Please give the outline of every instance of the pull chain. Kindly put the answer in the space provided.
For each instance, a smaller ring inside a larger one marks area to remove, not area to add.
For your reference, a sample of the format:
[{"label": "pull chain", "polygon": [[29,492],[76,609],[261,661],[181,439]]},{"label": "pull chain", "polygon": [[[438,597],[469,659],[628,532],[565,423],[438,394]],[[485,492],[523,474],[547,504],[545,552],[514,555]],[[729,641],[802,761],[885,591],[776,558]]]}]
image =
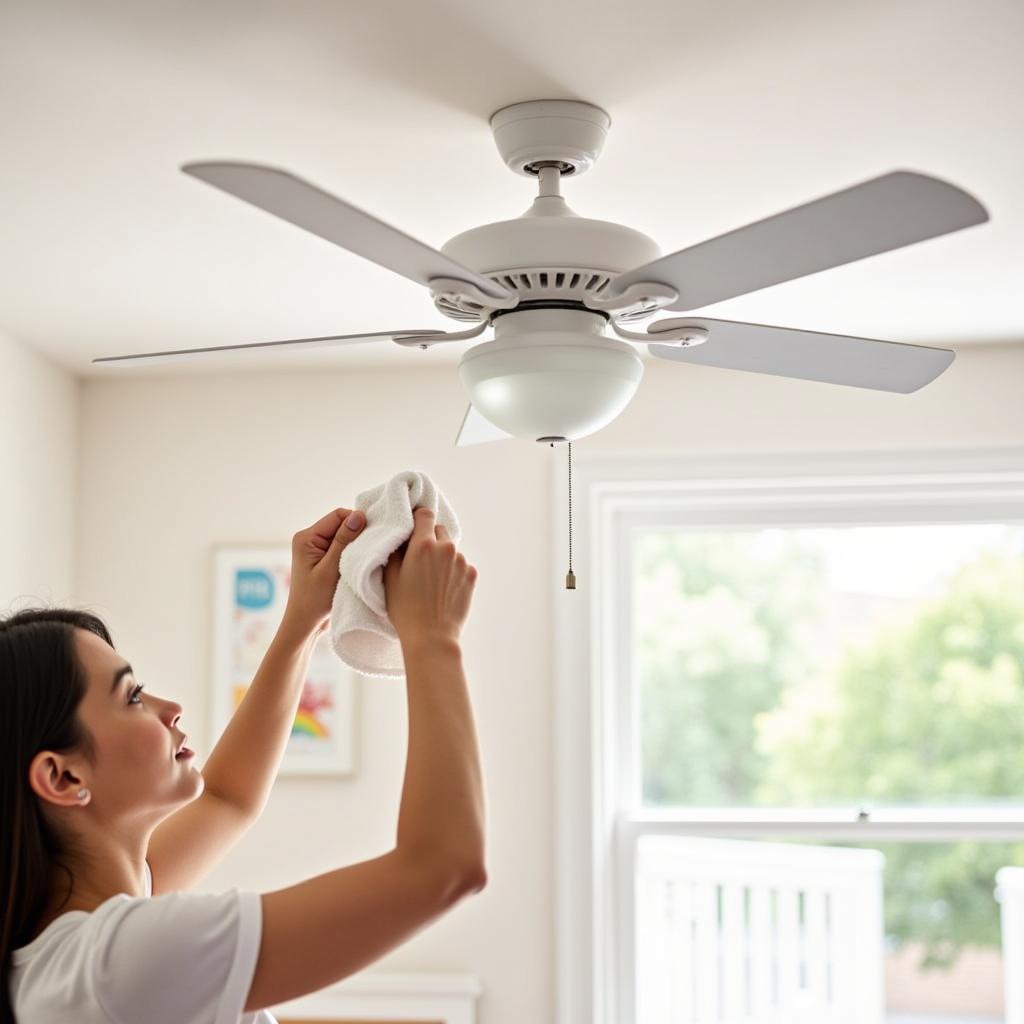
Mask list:
[{"label": "pull chain", "polygon": [[572,505],[571,501],[572,471],[571,458],[572,446],[571,439],[568,443],[568,493],[569,515],[569,569],[566,578],[566,589],[576,589],[576,577],[572,570]]},{"label": "pull chain", "polygon": [[[568,525],[569,529],[569,568],[566,576],[565,589],[570,590],[576,590],[576,577],[572,569],[572,464],[571,460],[572,454],[572,442],[568,441],[568,491],[569,513]],[[553,448],[555,440],[568,440],[563,438],[548,437],[540,439],[549,441],[549,446]]]}]

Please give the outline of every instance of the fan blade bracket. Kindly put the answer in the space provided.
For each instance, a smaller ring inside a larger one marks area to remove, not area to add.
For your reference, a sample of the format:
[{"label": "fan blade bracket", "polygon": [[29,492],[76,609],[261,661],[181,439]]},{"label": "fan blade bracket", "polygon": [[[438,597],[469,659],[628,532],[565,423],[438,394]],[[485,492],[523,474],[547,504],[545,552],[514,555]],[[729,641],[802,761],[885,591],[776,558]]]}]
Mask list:
[{"label": "fan blade bracket", "polygon": [[392,338],[395,344],[405,347],[426,349],[436,344],[464,340],[479,336],[490,324],[485,320],[475,327],[461,332],[420,332],[403,336],[397,335]]},{"label": "fan blade bracket", "polygon": [[710,332],[707,328],[687,322],[685,319],[672,318],[661,320],[649,325],[646,333],[629,331],[612,321],[612,327],[616,334],[625,340],[650,344],[654,342],[663,343],[675,342],[678,347],[692,347],[704,343],[710,336]]},{"label": "fan blade bracket", "polygon": [[[492,292],[486,292],[472,283],[455,278],[443,277],[434,277],[429,279],[428,286],[435,301],[446,300],[454,304],[468,304],[481,307],[481,314],[485,315],[494,310],[510,310],[519,304],[519,296],[502,288],[506,295],[500,296]],[[494,285],[495,292],[500,286]]]},{"label": "fan blade bracket", "polygon": [[640,319],[676,302],[679,297],[678,290],[673,286],[660,283],[646,282],[638,282],[630,285],[618,295],[607,296],[614,284],[614,279],[603,296],[586,296],[583,301],[587,307],[609,313],[619,319],[628,320]]},{"label": "fan blade bracket", "polygon": [[709,329],[693,322],[688,318],[668,318],[649,324],[647,330],[647,340],[651,342],[651,335],[659,342],[664,341],[677,341],[682,343],[682,347],[699,344],[707,340],[710,335]]}]

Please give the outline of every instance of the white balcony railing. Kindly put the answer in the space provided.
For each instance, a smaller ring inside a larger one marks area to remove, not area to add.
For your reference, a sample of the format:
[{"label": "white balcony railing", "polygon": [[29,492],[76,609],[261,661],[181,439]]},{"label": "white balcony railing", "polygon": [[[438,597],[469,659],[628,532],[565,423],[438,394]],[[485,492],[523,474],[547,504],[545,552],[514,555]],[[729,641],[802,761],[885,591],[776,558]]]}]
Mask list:
[{"label": "white balcony railing", "polygon": [[638,838],[637,859],[636,983],[638,1024],[880,1024],[884,1019],[883,855],[879,851],[778,843],[647,835]]},{"label": "white balcony railing", "polygon": [[995,898],[1000,904],[1004,988],[1005,1024],[1024,1024],[1024,867],[1006,866],[996,872]]}]

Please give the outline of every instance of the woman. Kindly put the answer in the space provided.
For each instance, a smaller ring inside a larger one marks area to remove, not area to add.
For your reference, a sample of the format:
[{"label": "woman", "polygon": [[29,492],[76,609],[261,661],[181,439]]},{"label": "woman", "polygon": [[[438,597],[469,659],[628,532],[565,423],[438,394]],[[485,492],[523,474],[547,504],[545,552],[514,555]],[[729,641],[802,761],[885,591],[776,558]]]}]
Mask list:
[{"label": "woman", "polygon": [[321,989],[367,966],[484,885],[484,804],[478,750],[459,643],[477,575],[428,508],[415,509],[413,533],[384,567],[387,612],[403,647],[409,715],[408,755],[394,848],[382,856],[334,870],[274,892],[189,893],[253,822],[265,803],[291,730],[312,648],[328,624],[342,550],[360,531],[341,522],[350,510],[336,510],[293,537],[291,587],[282,621],[251,686],[200,773],[185,751],[179,703],[145,694],[99,618],[82,610],[30,608],[0,621],[0,1024],[267,1024],[275,1019],[263,1008]]}]

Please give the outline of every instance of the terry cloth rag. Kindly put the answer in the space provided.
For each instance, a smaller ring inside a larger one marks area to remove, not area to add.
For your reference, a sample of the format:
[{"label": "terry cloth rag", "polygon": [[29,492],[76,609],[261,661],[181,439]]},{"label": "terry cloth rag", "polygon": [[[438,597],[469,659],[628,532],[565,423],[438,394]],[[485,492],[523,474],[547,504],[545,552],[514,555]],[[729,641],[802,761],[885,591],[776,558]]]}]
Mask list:
[{"label": "terry cloth rag", "polygon": [[384,581],[384,568],[393,552],[409,539],[414,527],[413,510],[417,507],[428,507],[435,515],[435,525],[443,525],[456,545],[461,540],[461,531],[455,514],[445,497],[426,474],[407,470],[398,473],[385,483],[358,494],[353,507],[365,513],[365,524],[359,535],[344,548],[339,563],[340,577],[333,600],[329,629],[332,649],[344,663],[364,675],[389,678],[404,678],[405,669],[398,635],[387,615]]}]

